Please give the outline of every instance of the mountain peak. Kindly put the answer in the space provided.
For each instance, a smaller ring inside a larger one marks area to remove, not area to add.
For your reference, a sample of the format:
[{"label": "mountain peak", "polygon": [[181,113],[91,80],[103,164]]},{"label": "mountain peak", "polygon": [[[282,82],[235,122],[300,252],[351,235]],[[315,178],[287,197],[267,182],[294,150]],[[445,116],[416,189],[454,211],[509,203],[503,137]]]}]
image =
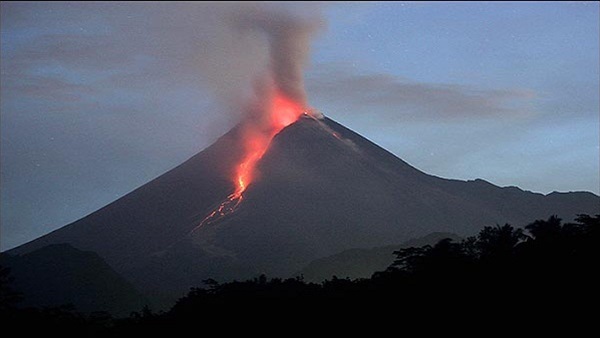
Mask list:
[{"label": "mountain peak", "polygon": [[226,279],[253,277],[261,273],[273,276],[289,276],[313,260],[354,248],[378,247],[395,244],[434,232],[449,232],[469,236],[482,226],[508,222],[518,226],[555,213],[567,221],[578,213],[597,213],[598,197],[591,194],[541,195],[515,190],[510,192],[490,184],[443,179],[425,174],[382,148],[329,118],[317,119],[306,116],[285,128],[274,137],[256,167],[256,176],[244,192],[243,199],[234,211],[212,223],[199,226],[206,217],[235,190],[234,169],[242,154],[240,127],[232,129],[213,144],[184,163],[105,207],[50,234],[10,251],[11,254],[23,254],[51,244],[67,243],[80,250],[96,252],[115,270],[147,293],[165,293],[175,297],[208,278]]}]

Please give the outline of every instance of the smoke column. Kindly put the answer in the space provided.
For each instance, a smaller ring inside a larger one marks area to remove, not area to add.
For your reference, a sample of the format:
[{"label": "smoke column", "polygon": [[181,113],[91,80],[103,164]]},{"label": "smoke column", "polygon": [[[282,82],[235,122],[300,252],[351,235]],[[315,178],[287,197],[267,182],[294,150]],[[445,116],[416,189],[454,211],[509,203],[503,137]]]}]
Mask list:
[{"label": "smoke column", "polygon": [[294,122],[308,109],[303,80],[303,70],[309,56],[311,39],[323,24],[319,15],[310,15],[279,4],[238,4],[228,19],[234,30],[246,37],[252,37],[256,44],[264,45],[265,58],[264,69],[253,74],[252,96],[243,101],[245,114],[240,127],[241,155],[232,173],[233,192],[218,206],[209,213],[195,229],[213,223],[236,210],[244,198],[244,192],[257,176],[256,169],[257,164],[267,150],[272,138],[286,126]]},{"label": "smoke column", "polygon": [[[233,16],[236,28],[245,33],[255,34],[266,41],[266,69],[259,74],[255,74],[254,95],[256,101],[262,104],[267,100],[272,99],[274,95],[281,95],[302,107],[306,107],[307,101],[304,88],[303,71],[309,56],[311,39],[323,25],[320,14],[315,11],[316,7],[311,11],[295,9],[291,6],[287,6],[275,4],[254,3],[242,7],[240,12]],[[269,115],[274,112],[269,112],[264,107],[257,113]]]},{"label": "smoke column", "polygon": [[306,96],[304,91],[303,74],[303,69],[308,59],[310,48],[310,42],[314,34],[322,26],[322,22],[318,16],[310,17],[295,15],[290,10],[272,8],[267,10],[263,7],[245,11],[243,16],[239,21],[239,28],[243,30],[248,29],[253,29],[265,34],[268,40],[269,52],[269,67],[274,83],[282,93],[302,105],[306,105]]}]

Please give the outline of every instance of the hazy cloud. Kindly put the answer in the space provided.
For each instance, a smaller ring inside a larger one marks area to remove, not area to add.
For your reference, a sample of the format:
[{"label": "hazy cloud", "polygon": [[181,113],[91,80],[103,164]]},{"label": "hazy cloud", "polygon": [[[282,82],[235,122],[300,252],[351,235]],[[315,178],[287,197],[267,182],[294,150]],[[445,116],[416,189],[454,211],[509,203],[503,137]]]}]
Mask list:
[{"label": "hazy cloud", "polygon": [[348,114],[357,114],[374,113],[388,121],[393,120],[414,120],[438,118],[443,119],[452,119],[527,116],[533,114],[532,101],[535,97],[535,92],[525,89],[487,89],[451,84],[425,83],[391,75],[372,73],[363,73],[350,67],[341,66],[336,64],[319,65],[319,70],[313,70],[307,84],[310,95],[318,100],[335,101],[339,106],[344,107]]},{"label": "hazy cloud", "polygon": [[[302,69],[308,58],[310,39],[323,25],[319,4],[313,5],[254,3],[180,3],[122,3],[118,5],[102,3],[56,3],[48,5],[31,3],[3,3],[2,28],[9,34],[16,32],[32,35],[27,44],[3,48],[2,63],[3,85],[10,87],[17,86],[22,82],[43,81],[51,77],[60,78],[65,83],[85,80],[99,86],[106,86],[105,78],[111,77],[111,84],[126,88],[130,85],[143,84],[151,81],[171,88],[184,85],[195,88],[201,96],[208,92],[231,112],[237,111],[255,94],[255,81],[271,75],[282,91],[300,100],[305,100]],[[28,30],[27,26],[44,28],[34,34]],[[94,13],[90,23],[84,19]]]}]

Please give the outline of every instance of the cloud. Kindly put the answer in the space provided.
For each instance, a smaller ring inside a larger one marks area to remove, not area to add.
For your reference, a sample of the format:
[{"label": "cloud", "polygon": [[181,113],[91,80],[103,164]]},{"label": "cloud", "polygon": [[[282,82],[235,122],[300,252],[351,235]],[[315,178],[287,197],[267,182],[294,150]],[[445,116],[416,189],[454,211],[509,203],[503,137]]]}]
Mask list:
[{"label": "cloud", "polygon": [[452,84],[426,83],[385,74],[371,73],[365,74],[353,68],[338,64],[324,64],[314,68],[307,80],[308,93],[318,101],[331,102],[344,109],[347,114],[376,114],[387,122],[391,120],[398,121],[430,119],[445,119],[450,120],[480,118],[524,117],[533,114],[532,102],[536,95],[533,91],[525,89],[491,89]]},{"label": "cloud", "polygon": [[[207,96],[233,111],[239,110],[254,93],[256,79],[269,75],[290,95],[304,101],[302,69],[308,57],[310,39],[323,26],[320,5],[249,3],[174,3],[116,4],[94,3],[56,3],[48,5],[32,3],[2,3],[3,41],[2,64],[3,84],[11,86],[23,82],[33,82],[51,77],[75,84],[82,79],[103,87],[107,78],[111,78],[111,85],[127,89],[131,85],[141,87],[150,81],[162,85],[167,90],[183,86],[196,89],[199,95]],[[44,74],[50,67],[61,70],[52,74]],[[21,43],[11,43],[15,35]],[[70,74],[76,79],[63,79]]]},{"label": "cloud", "polygon": [[64,101],[81,101],[82,97],[93,93],[94,89],[86,85],[70,83],[60,79],[49,77],[28,77],[14,84],[10,84],[3,89],[6,95],[11,95],[5,92],[18,93],[24,97]]}]

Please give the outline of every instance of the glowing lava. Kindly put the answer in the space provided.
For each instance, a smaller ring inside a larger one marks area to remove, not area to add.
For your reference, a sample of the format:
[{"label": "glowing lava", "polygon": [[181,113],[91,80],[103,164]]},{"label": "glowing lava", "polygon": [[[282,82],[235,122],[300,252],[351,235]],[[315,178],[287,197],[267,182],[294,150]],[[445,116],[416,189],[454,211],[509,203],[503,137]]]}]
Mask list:
[{"label": "glowing lava", "polygon": [[243,155],[239,163],[235,169],[234,180],[235,190],[196,227],[196,229],[205,225],[213,223],[225,216],[234,212],[243,199],[243,194],[254,179],[256,174],[255,170],[258,162],[266,152],[270,143],[274,136],[287,126],[295,122],[306,110],[302,105],[280,93],[275,93],[265,110],[266,120],[256,123],[250,122],[245,125],[242,131],[243,147]]},{"label": "glowing lava", "polygon": [[268,124],[266,128],[249,127],[245,130],[244,141],[244,155],[236,170],[236,180],[235,178],[236,189],[230,198],[234,199],[241,198],[243,193],[254,178],[256,164],[262,158],[274,136],[287,126],[293,123],[300,117],[304,110],[301,105],[280,94],[274,96],[268,108]]}]

